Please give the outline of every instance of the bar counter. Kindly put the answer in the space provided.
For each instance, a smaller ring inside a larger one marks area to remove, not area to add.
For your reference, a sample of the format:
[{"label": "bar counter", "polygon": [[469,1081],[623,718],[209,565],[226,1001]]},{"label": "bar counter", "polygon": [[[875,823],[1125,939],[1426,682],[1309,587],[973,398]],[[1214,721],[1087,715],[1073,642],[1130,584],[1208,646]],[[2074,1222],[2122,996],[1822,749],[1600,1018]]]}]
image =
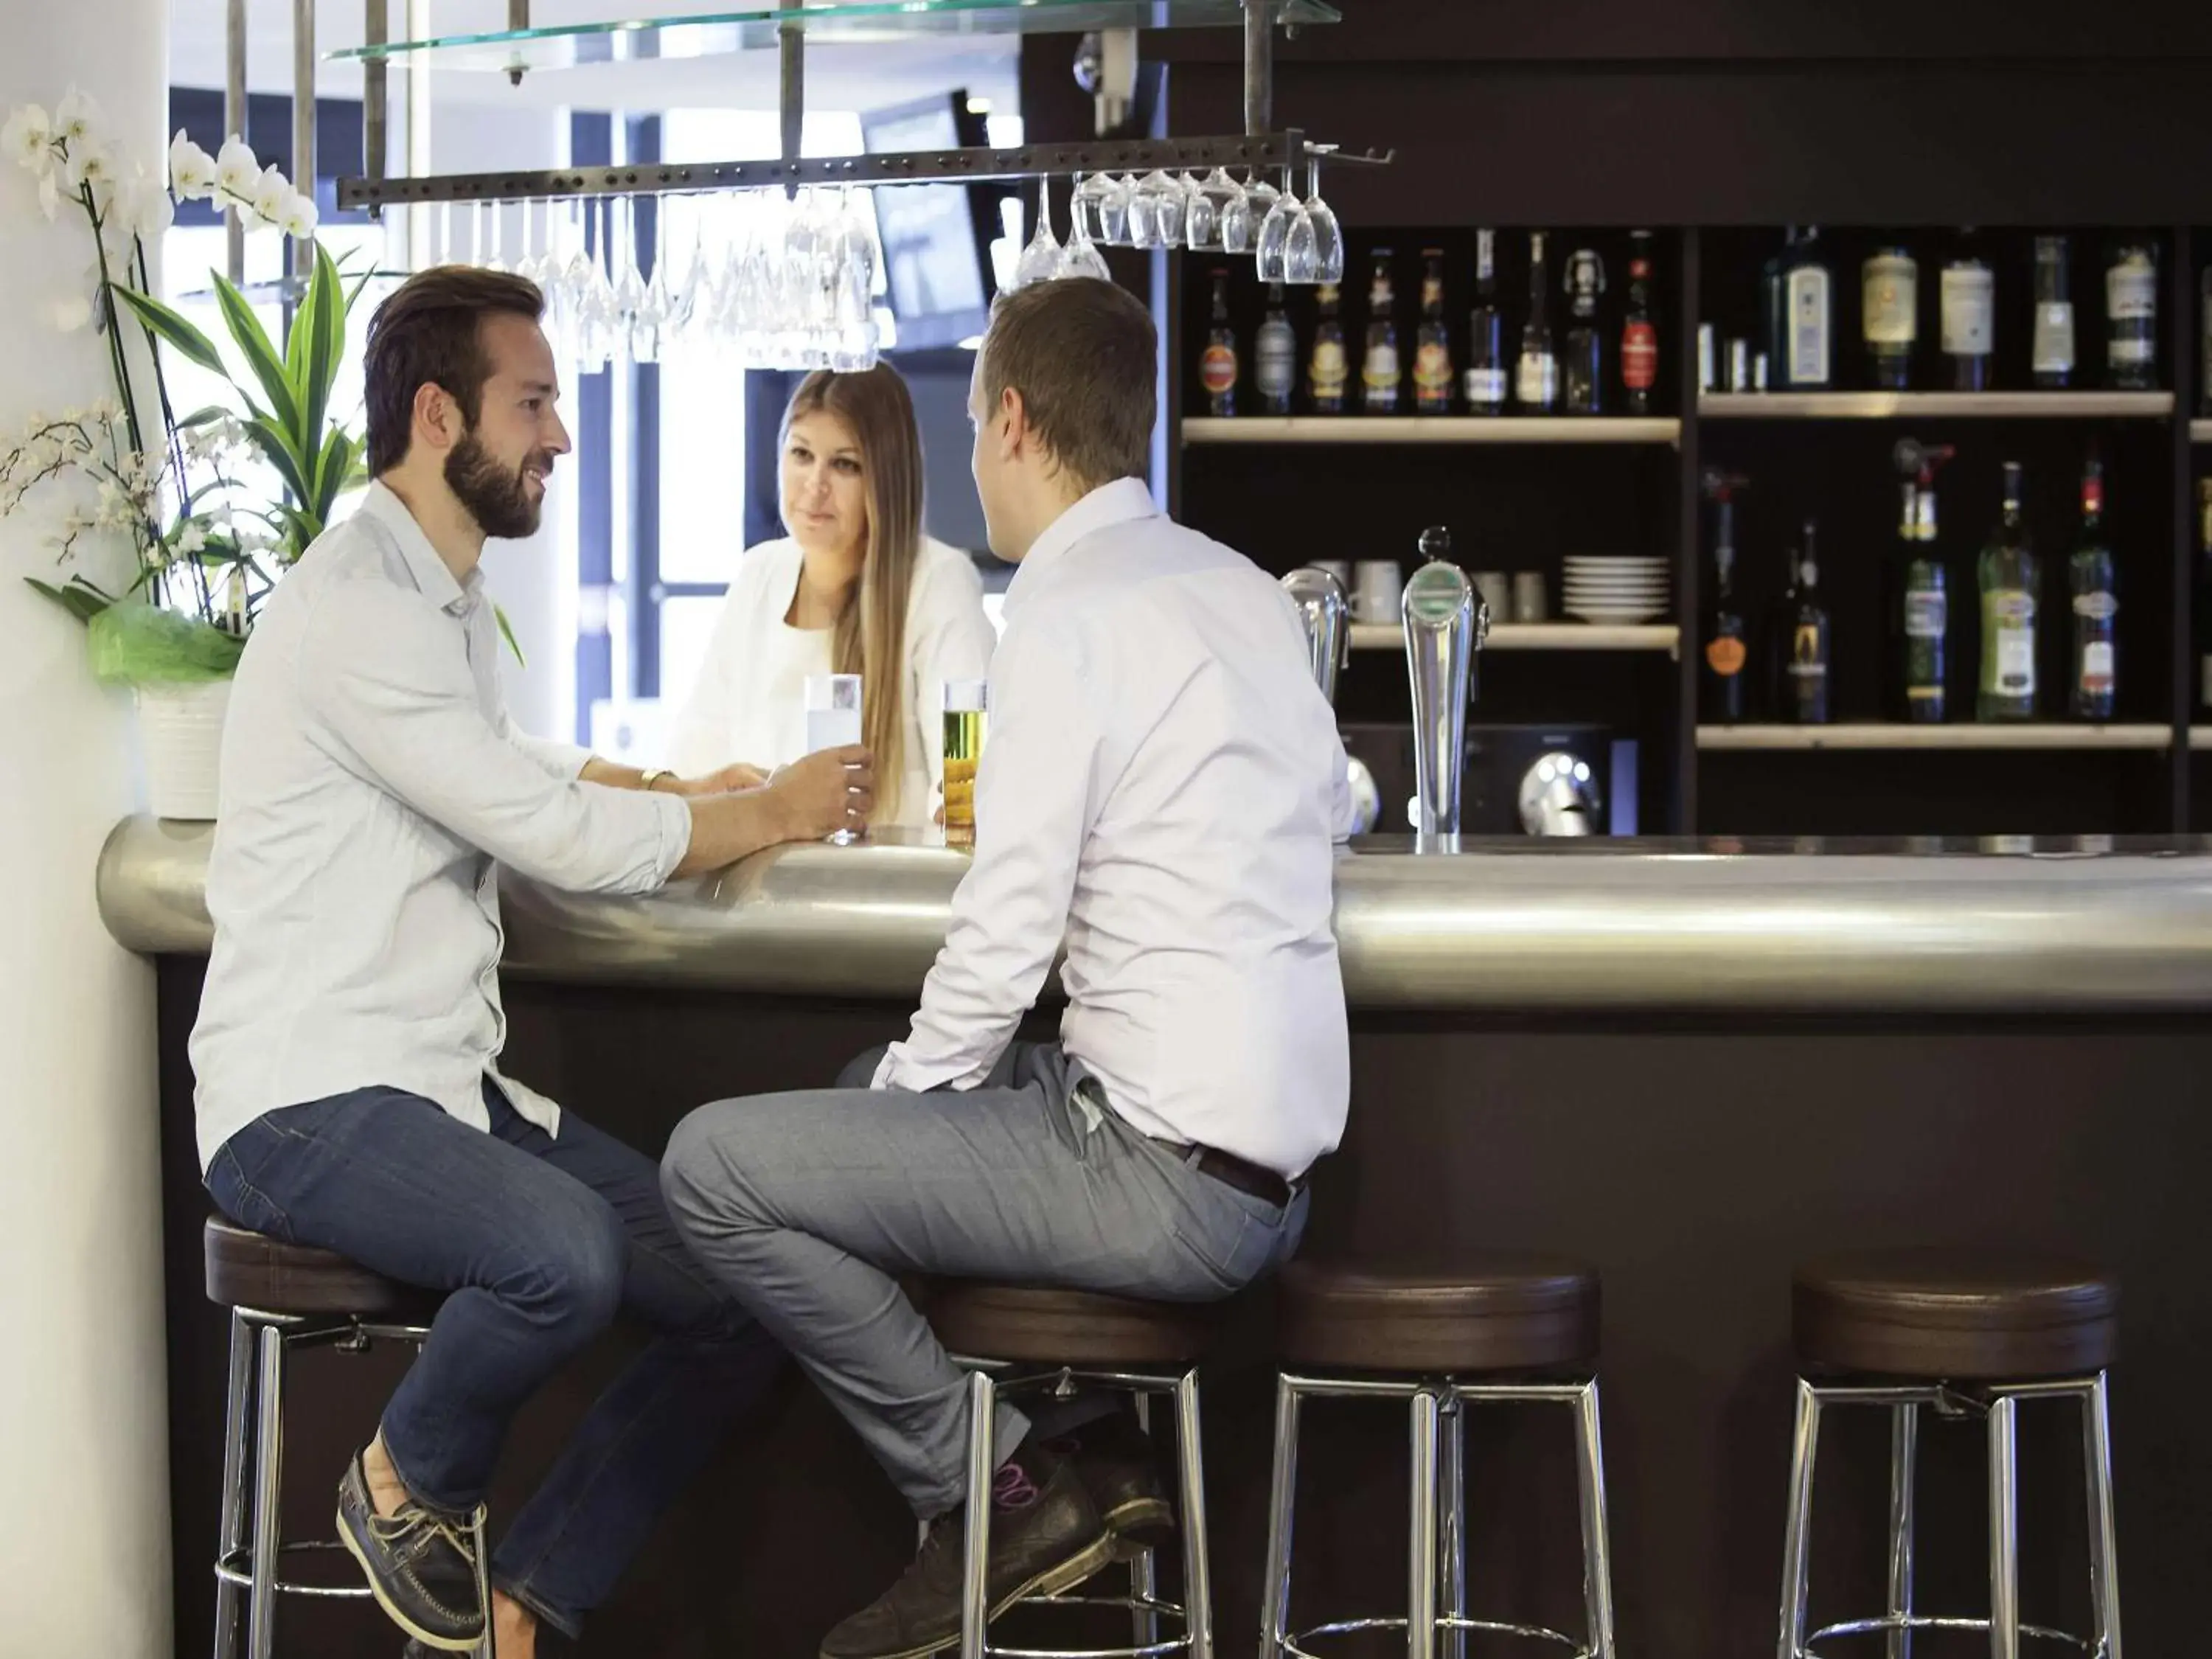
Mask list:
[{"label": "bar counter", "polygon": [[[1603,1274],[1604,1419],[1620,1651],[1637,1659],[1772,1659],[1791,1412],[1789,1273],[1798,1259],[1861,1246],[1979,1246],[2096,1260],[2124,1283],[2112,1413],[2125,1635],[2140,1656],[2194,1640],[2212,1462],[2200,1382],[2212,1372],[2212,1244],[2203,1192],[2212,1159],[2212,842],[1471,842],[1454,855],[1376,840],[1340,860],[1336,920],[1352,1018],[1353,1103],[1343,1150],[1316,1170],[1308,1254],[1356,1261],[1442,1261],[1477,1249],[1559,1249],[1593,1261]],[[781,849],[646,900],[579,900],[507,878],[508,1069],[649,1153],[702,1101],[820,1083],[859,1050],[900,1034],[944,929],[963,856],[921,841]],[[811,1388],[792,1375],[718,1452],[580,1649],[619,1659],[805,1658],[829,1626],[883,1589],[912,1549],[912,1527],[887,1485]],[[202,895],[208,827],[131,820],[117,828],[99,863],[101,911],[118,940],[158,958],[177,1622],[180,1649],[208,1630],[226,1333],[203,1297],[187,1056],[210,934]],[[1318,1405],[1304,1449],[1293,1621],[1301,1626],[1403,1607],[1406,1431],[1396,1413]],[[1578,1628],[1576,1503],[1565,1413],[1471,1417],[1470,1586],[1480,1617]],[[1204,1385],[1218,1650],[1255,1649],[1272,1388],[1270,1295],[1240,1297]],[[1813,1537],[1815,1622],[1878,1614],[1883,1605],[1887,1419],[1839,1412],[1826,1424]],[[2087,1629],[2078,1422],[2063,1406],[2021,1416],[2023,1610],[2037,1625]],[[296,1360],[287,1472],[295,1536],[328,1528],[331,1486],[405,1363],[384,1348],[365,1357],[313,1351]],[[1923,1431],[1919,1604],[1932,1613],[1986,1608],[1981,1428],[1935,1422]],[[618,1333],[550,1385],[519,1420],[491,1503],[512,1510],[633,1338]],[[280,1651],[389,1659],[396,1635],[360,1607],[287,1606]],[[1074,1616],[1008,1636],[1126,1644],[1126,1616],[1086,1632]],[[1931,1637],[1928,1659],[1987,1648]]]}]

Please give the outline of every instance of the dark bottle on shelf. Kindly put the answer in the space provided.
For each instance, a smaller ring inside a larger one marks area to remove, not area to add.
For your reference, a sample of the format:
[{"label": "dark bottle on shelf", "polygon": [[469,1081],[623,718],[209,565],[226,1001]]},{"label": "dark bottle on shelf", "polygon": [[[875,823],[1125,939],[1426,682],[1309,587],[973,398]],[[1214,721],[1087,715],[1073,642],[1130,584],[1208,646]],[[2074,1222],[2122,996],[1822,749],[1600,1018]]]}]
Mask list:
[{"label": "dark bottle on shelf", "polygon": [[1994,337],[1995,279],[1990,266],[1980,252],[1975,231],[1970,227],[1961,233],[1961,246],[1942,273],[1940,289],[1942,343],[1952,389],[1973,392],[1989,390]]},{"label": "dark bottle on shelf", "polygon": [[1830,720],[1830,619],[1817,595],[1818,573],[1815,522],[1808,519],[1804,524],[1802,553],[1793,554],[1796,575],[1795,599],[1790,617],[1787,667],[1790,701],[1787,718],[1799,724],[1825,724]]},{"label": "dark bottle on shelf", "polygon": [[1625,408],[1631,416],[1648,416],[1652,410],[1658,363],[1658,337],[1650,316],[1651,260],[1650,232],[1632,231],[1627,306],[1620,349],[1620,368]]},{"label": "dark bottle on shelf", "polygon": [[2118,247],[2106,273],[2107,385],[2118,390],[2151,390],[2155,386],[2155,342],[2158,273],[2155,248],[2146,242],[2130,242]]},{"label": "dark bottle on shelf", "polygon": [[1948,570],[1938,548],[1938,511],[1935,484],[1936,471],[1952,453],[1948,447],[1929,447],[1906,439],[1897,447],[1899,468],[1911,473],[1904,485],[1904,507],[1899,527],[1902,558],[1899,606],[1899,630],[1902,646],[1899,688],[1903,718],[1911,723],[1942,723],[1948,717]]},{"label": "dark bottle on shelf", "polygon": [[1229,272],[1224,268],[1212,271],[1212,289],[1210,330],[1200,358],[1200,379],[1208,398],[1208,413],[1218,418],[1235,415],[1239,366],[1235,336],[1230,322],[1227,292]]},{"label": "dark bottle on shelf", "polygon": [[1879,389],[1904,390],[1910,386],[1911,361],[1917,337],[1917,263],[1903,246],[1890,246],[1879,250],[1863,264],[1863,333],[1871,383]]},{"label": "dark bottle on shelf", "polygon": [[2104,480],[2102,463],[2093,449],[2086,464],[2081,485],[2081,526],[2077,544],[2067,562],[2072,618],[2072,647],[2069,655],[2069,701],[2071,711],[2078,719],[2101,721],[2112,719],[2117,699],[2116,623],[2118,607],[2115,561],[2103,531]]},{"label": "dark bottle on shelf", "polygon": [[1369,315],[1361,371],[1361,405],[1364,414],[1394,415],[1400,411],[1403,372],[1400,355],[1391,267],[1394,251],[1383,246],[1374,251],[1368,311]]},{"label": "dark bottle on shelf", "polygon": [[1715,592],[1707,610],[1703,633],[1704,657],[1700,679],[1701,718],[1709,723],[1734,725],[1744,718],[1744,686],[1747,654],[1744,620],[1733,596],[1733,577],[1736,556],[1735,542],[1735,503],[1724,487],[1716,495]]},{"label": "dark bottle on shelf", "polygon": [[[1784,267],[1799,234],[1796,226],[1786,228],[1784,247],[1765,261],[1761,269],[1760,299],[1760,332],[1752,350],[1765,354],[1771,379],[1778,383],[1786,376],[1787,311]],[[1741,386],[1730,384],[1729,390],[1752,390],[1751,382],[1747,379]]]},{"label": "dark bottle on shelf", "polygon": [[1296,337],[1285,314],[1283,284],[1270,283],[1265,317],[1255,339],[1255,386],[1262,413],[1274,416],[1290,414],[1297,367]]},{"label": "dark bottle on shelf", "polygon": [[2199,708],[2212,713],[2212,477],[2199,480],[2199,552],[2195,587],[2194,637],[2199,664]]},{"label": "dark bottle on shelf", "polygon": [[1477,231],[1477,263],[1475,299],[1470,315],[1468,365],[1464,372],[1463,395],[1469,414],[1501,415],[1507,403],[1509,369],[1503,343],[1503,320],[1497,300],[1493,230],[1484,228]]},{"label": "dark bottle on shelf", "polygon": [[1545,251],[1546,234],[1539,230],[1531,234],[1530,274],[1530,313],[1523,329],[1516,369],[1516,394],[1517,404],[1532,414],[1557,413],[1559,395],[1558,361],[1547,315],[1548,267]]},{"label": "dark bottle on shelf", "polygon": [[2033,720],[2037,704],[2037,602],[2040,569],[2027,534],[2022,509],[2022,467],[2008,461],[2003,466],[2003,501],[2001,520],[1977,561],[1982,636],[1976,714],[1982,720]]},{"label": "dark bottle on shelf", "polygon": [[1448,414],[1451,411],[1454,379],[1449,349],[1449,331],[1444,307],[1443,253],[1437,248],[1423,249],[1425,266],[1413,375],[1416,413],[1431,415]]},{"label": "dark bottle on shelf", "polygon": [[1595,415],[1602,412],[1603,349],[1597,316],[1597,301],[1607,287],[1603,262],[1592,248],[1577,248],[1565,267],[1564,289],[1571,301],[1571,323],[1566,337],[1563,377],[1563,405],[1570,414]]},{"label": "dark bottle on shelf", "polygon": [[1801,233],[1793,232],[1782,264],[1784,340],[1784,356],[1771,364],[1771,373],[1784,389],[1826,390],[1833,381],[1834,307],[1832,276],[1819,244],[1818,227],[1808,227]]},{"label": "dark bottle on shelf", "polygon": [[2070,250],[2068,238],[2063,235],[2038,236],[2035,242],[2034,295],[2035,306],[2032,350],[2032,371],[2034,386],[2045,389],[2064,389],[2071,385],[2076,363],[2075,313],[2070,294]]},{"label": "dark bottle on shelf", "polygon": [[1308,365],[1308,392],[1311,411],[1317,415],[1340,415],[1344,412],[1348,367],[1344,333],[1340,318],[1340,292],[1335,284],[1322,284],[1317,293],[1318,316]]},{"label": "dark bottle on shelf", "polygon": [[2212,266],[2208,266],[2203,276],[2200,310],[2200,409],[2208,416],[2212,416]]}]

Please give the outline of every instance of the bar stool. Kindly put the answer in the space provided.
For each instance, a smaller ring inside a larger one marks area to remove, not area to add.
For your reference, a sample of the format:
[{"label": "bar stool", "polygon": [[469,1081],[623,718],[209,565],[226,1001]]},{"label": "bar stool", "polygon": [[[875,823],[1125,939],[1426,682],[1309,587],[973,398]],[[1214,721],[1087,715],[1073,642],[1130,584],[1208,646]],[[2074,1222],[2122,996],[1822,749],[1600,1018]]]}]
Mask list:
[{"label": "bar stool", "polygon": [[[1176,1415],[1183,1572],[1182,1605],[1158,1599],[1152,1551],[1139,1547],[1130,1553],[1127,1596],[1060,1595],[1030,1599],[1021,1606],[1127,1607],[1132,1614],[1133,1645],[1127,1649],[1079,1649],[1084,1659],[1132,1659],[1182,1650],[1195,1659],[1213,1659],[1197,1359],[1206,1349],[1217,1321],[1209,1305],[1146,1302],[1079,1291],[975,1282],[945,1281],[934,1285],[926,1308],[939,1340],[971,1370],[961,1659],[1057,1659],[1070,1650],[996,1648],[988,1645],[987,1575],[996,1403],[1002,1394],[1048,1389],[1063,1398],[1081,1382],[1132,1395],[1141,1425],[1150,1433],[1152,1397],[1172,1396]],[[1182,1635],[1161,1639],[1158,1620],[1163,1613],[1182,1626]]]},{"label": "bar stool", "polygon": [[[1811,1659],[1814,1644],[1833,1637],[1886,1632],[1888,1659],[1909,1659],[1913,1630],[1987,1631],[1993,1659],[2017,1659],[2021,1635],[2069,1642],[2100,1659],[2121,1659],[2107,1384],[2117,1333],[2118,1281],[2080,1264],[1919,1252],[1854,1255],[1797,1268],[1794,1282],[1794,1340],[1799,1366],[1778,1659]],[[1832,1625],[1808,1635],[1810,1510],[1821,1413],[1838,1404],[1888,1407],[1892,1415],[1887,1612],[1881,1617]],[[2082,1407],[2092,1596],[2095,1640],[2021,1623],[2017,1558],[2016,1413],[2021,1401],[2077,1399]],[[1913,1612],[1914,1478],[1922,1406],[1942,1419],[1984,1419],[1988,1448],[1990,1618],[1929,1618]]]},{"label": "bar stool", "polygon": [[[1563,1644],[1583,1659],[1613,1659],[1613,1634],[1598,1390],[1594,1371],[1599,1334],[1599,1281],[1593,1267],[1557,1257],[1498,1254],[1446,1273],[1400,1273],[1297,1262],[1283,1271],[1280,1346],[1287,1370],[1279,1374],[1262,1619],[1262,1659],[1305,1655],[1310,1639],[1377,1629],[1404,1629],[1409,1659],[1432,1659],[1441,1632],[1449,1654],[1464,1655],[1467,1632],[1537,1638]],[[1325,1623],[1294,1635],[1288,1631],[1300,1402],[1310,1396],[1410,1401],[1412,1460],[1407,1616]],[[1469,1405],[1566,1404],[1575,1412],[1587,1641],[1581,1645],[1564,1632],[1468,1618],[1466,1576],[1464,1422]]]},{"label": "bar stool", "polygon": [[[206,1295],[231,1311],[228,1379],[218,1553],[215,1659],[236,1654],[239,1592],[246,1592],[247,1659],[272,1659],[278,1595],[370,1599],[367,1583],[330,1585],[287,1582],[277,1576],[284,1555],[344,1551],[338,1540],[287,1541],[281,1537],[281,1492],[286,1358],[294,1349],[329,1344],[348,1352],[366,1352],[375,1338],[422,1344],[443,1296],[391,1281],[327,1250],[290,1244],[212,1215],[203,1233]],[[480,1596],[489,1604],[481,1508],[474,1528]],[[246,1533],[248,1421],[252,1431],[251,1538]],[[492,1659],[492,1638],[488,1626],[478,1659]]]}]

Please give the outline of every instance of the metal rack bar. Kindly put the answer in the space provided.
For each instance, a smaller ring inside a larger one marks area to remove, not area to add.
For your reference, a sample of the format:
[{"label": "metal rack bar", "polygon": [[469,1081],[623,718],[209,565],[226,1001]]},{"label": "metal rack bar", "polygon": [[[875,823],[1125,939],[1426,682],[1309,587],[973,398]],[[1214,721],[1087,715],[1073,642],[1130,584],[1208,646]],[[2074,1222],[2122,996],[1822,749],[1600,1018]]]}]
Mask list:
[{"label": "metal rack bar", "polygon": [[[316,196],[316,70],[314,0],[294,0],[293,174],[294,187],[311,200]],[[292,239],[293,273],[302,279],[312,276],[315,268],[315,240],[312,234]]]}]

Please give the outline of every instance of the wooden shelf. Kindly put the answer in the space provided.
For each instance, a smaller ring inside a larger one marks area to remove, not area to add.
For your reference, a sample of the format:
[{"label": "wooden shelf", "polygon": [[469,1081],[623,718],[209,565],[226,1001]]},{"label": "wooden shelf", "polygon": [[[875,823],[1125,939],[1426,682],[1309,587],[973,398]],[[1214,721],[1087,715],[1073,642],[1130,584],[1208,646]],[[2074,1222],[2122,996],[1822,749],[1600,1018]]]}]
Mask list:
[{"label": "wooden shelf", "polygon": [[1818,726],[1776,725],[1698,726],[1696,742],[1700,750],[2164,750],[2172,747],[2172,728],[2165,724],[2074,724],[2053,722],[2006,724],[1962,721],[1940,725],[1875,722]]},{"label": "wooden shelf", "polygon": [[[1574,622],[1534,624],[1498,624],[1488,630],[1485,651],[1663,651],[1672,654],[1679,649],[1680,628],[1671,623],[1626,626],[1603,626]],[[1401,624],[1352,624],[1350,643],[1354,649],[1403,649],[1403,636]]]},{"label": "wooden shelf", "polygon": [[2055,391],[1987,392],[1870,392],[1705,393],[1698,404],[1700,418],[1801,420],[1919,418],[2158,418],[2172,415],[2175,398],[2171,392]]},{"label": "wooden shelf", "polygon": [[1184,445],[1242,444],[1516,444],[1672,445],[1679,442],[1680,422],[1670,417],[1548,416],[1291,416],[1187,417],[1182,428]]}]

